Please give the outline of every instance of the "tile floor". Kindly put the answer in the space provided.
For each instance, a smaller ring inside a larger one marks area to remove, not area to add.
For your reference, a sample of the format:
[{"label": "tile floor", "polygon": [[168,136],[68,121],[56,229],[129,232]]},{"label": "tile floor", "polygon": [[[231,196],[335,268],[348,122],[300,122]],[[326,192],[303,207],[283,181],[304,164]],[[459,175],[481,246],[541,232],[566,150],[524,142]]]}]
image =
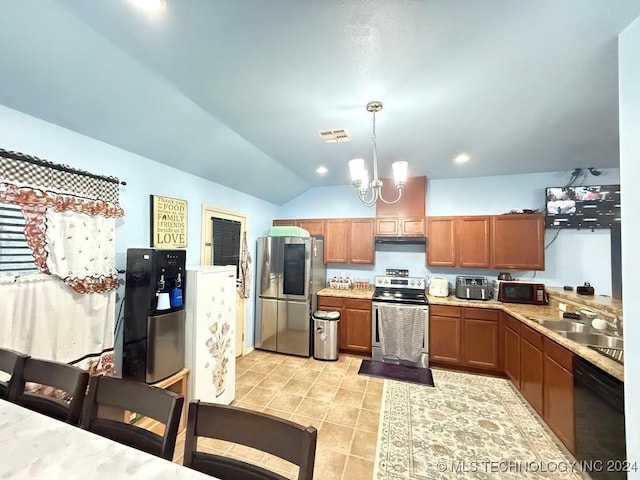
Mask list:
[{"label": "tile floor", "polygon": [[[232,405],[264,412],[305,425],[312,425],[318,429],[318,437],[314,478],[325,480],[372,479],[383,384],[383,380],[357,375],[362,357],[341,354],[337,362],[326,362],[255,350],[245,356],[237,359],[236,382],[236,399]],[[275,471],[289,478],[295,478],[298,469],[287,462],[248,448],[212,440],[201,440],[201,448],[217,453],[248,460]],[[175,461],[181,464],[184,446],[184,433],[178,437]]]}]

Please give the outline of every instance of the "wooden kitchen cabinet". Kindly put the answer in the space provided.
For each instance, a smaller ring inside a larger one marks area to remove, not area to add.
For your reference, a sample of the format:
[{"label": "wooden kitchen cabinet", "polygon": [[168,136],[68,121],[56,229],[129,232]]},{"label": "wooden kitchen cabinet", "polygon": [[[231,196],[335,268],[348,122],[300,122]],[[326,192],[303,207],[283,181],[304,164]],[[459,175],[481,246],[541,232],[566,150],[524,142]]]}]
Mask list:
[{"label": "wooden kitchen cabinet", "polygon": [[427,217],[427,249],[426,262],[429,266],[472,268],[481,268],[533,270],[544,270],[544,227],[543,216],[535,214],[440,217]]},{"label": "wooden kitchen cabinet", "polygon": [[544,337],[543,344],[544,359],[543,368],[544,377],[543,388],[543,416],[544,420],[570,451],[575,453],[574,395],[573,374],[573,353],[549,339]]},{"label": "wooden kitchen cabinet", "polygon": [[427,265],[445,267],[456,267],[456,217],[429,217],[427,220],[427,256],[426,254]]},{"label": "wooden kitchen cabinet", "polygon": [[450,364],[462,364],[462,307],[432,305],[429,309],[429,360],[432,361]]},{"label": "wooden kitchen cabinet", "polygon": [[326,263],[348,263],[349,255],[348,249],[349,241],[349,235],[351,226],[348,219],[327,219],[325,223],[325,228],[324,257]]},{"label": "wooden kitchen cabinet", "polygon": [[542,335],[521,323],[520,330],[520,391],[527,400],[535,409],[538,413],[543,414],[543,364],[542,341]]},{"label": "wooden kitchen cabinet", "polygon": [[424,217],[408,217],[404,218],[386,217],[375,219],[376,223],[375,236],[425,236],[425,221]]},{"label": "wooden kitchen cabinet", "polygon": [[493,260],[492,264],[493,268],[532,270],[545,270],[544,247],[544,223],[543,216],[539,214],[515,214],[511,215],[492,216]]},{"label": "wooden kitchen cabinet", "polygon": [[350,230],[348,256],[348,263],[357,264],[373,264],[375,259],[374,244],[374,220],[371,218],[355,218],[350,220]]},{"label": "wooden kitchen cabinet", "polygon": [[520,388],[520,321],[503,312],[504,324],[504,370],[506,375],[519,390]]},{"label": "wooden kitchen cabinet", "polygon": [[355,218],[351,219],[326,219],[324,224],[325,232],[325,263],[331,263],[360,264],[373,264],[375,256],[374,247],[374,219],[370,218]]},{"label": "wooden kitchen cabinet", "polygon": [[317,236],[324,235],[324,219],[275,219],[272,223],[273,226],[295,226],[300,227],[308,231],[311,236]]},{"label": "wooden kitchen cabinet", "polygon": [[343,325],[345,334],[344,345],[344,350],[351,352],[363,354],[371,354],[372,328],[372,302],[368,300],[346,298],[344,302],[344,313],[347,321]]},{"label": "wooden kitchen cabinet", "polygon": [[339,334],[339,350],[343,352],[370,355],[371,351],[372,304],[371,300],[338,297],[322,296],[318,296],[318,309],[339,311],[341,316],[338,326]]},{"label": "wooden kitchen cabinet", "polygon": [[487,216],[475,216],[471,217],[459,217],[456,219],[457,223],[456,248],[457,267],[480,268],[491,268],[491,262],[490,234],[491,230],[491,217]]},{"label": "wooden kitchen cabinet", "polygon": [[464,364],[469,366],[483,369],[500,371],[502,366],[501,357],[501,352],[502,348],[499,340],[500,336],[499,321],[499,312],[494,310],[466,307],[463,310],[464,323],[463,328],[463,335],[464,345],[463,354]]}]

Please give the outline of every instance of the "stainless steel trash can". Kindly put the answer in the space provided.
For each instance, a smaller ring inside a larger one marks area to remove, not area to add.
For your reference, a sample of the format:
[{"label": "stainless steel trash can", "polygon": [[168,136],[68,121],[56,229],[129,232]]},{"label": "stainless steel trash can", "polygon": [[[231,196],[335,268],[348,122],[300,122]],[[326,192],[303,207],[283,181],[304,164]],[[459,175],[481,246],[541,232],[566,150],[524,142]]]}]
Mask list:
[{"label": "stainless steel trash can", "polygon": [[341,314],[337,311],[328,311],[318,310],[313,314],[314,342],[314,351],[313,358],[318,360],[333,361],[338,360],[338,324]]}]

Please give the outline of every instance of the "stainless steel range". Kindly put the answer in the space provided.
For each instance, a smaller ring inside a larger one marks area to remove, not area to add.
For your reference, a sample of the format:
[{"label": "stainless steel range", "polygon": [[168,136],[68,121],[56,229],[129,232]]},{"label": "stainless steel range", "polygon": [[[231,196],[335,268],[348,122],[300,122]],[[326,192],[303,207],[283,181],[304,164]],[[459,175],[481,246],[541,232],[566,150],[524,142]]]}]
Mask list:
[{"label": "stainless steel range", "polygon": [[[425,279],[421,277],[395,276],[386,275],[375,278],[375,289],[373,297],[372,322],[372,360],[406,365],[422,368],[428,368],[428,301],[425,294]],[[406,270],[401,272],[406,275]]]}]

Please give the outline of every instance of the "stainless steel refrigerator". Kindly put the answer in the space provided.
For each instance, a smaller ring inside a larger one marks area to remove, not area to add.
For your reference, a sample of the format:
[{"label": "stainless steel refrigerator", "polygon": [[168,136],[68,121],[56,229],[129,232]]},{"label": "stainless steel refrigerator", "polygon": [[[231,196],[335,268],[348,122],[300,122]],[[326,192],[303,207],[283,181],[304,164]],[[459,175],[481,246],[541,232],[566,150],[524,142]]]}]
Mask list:
[{"label": "stainless steel refrigerator", "polygon": [[326,268],[324,261],[324,243],[322,238],[312,237],[261,237],[257,239],[256,272],[257,293],[256,297],[255,348],[271,351],[308,357],[311,353],[311,316],[317,306],[317,292],[325,286]]}]

